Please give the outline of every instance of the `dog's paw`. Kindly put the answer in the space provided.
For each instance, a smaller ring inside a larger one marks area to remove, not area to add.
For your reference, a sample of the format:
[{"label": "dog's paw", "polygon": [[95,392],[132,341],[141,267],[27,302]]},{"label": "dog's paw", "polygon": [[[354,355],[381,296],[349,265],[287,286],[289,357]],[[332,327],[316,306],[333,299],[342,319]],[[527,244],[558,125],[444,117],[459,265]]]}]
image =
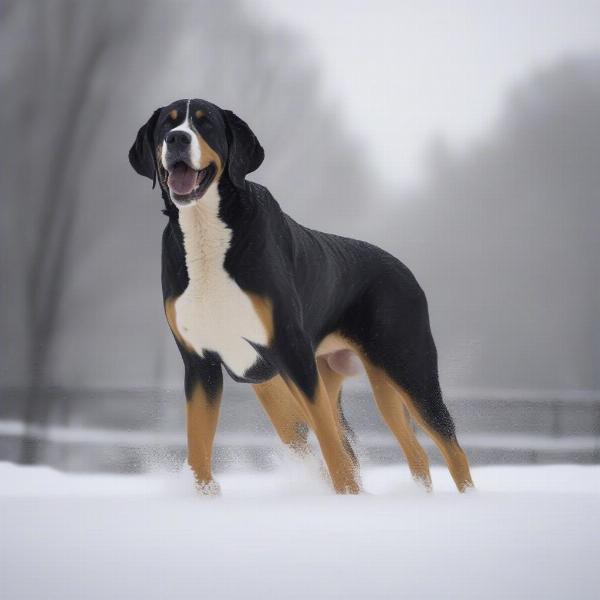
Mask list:
[{"label": "dog's paw", "polygon": [[430,475],[417,474],[413,474],[412,477],[414,481],[428,493],[433,493],[433,488],[432,481]]},{"label": "dog's paw", "polygon": [[196,481],[196,490],[200,496],[221,496],[221,489],[219,484],[214,479],[209,481]]}]

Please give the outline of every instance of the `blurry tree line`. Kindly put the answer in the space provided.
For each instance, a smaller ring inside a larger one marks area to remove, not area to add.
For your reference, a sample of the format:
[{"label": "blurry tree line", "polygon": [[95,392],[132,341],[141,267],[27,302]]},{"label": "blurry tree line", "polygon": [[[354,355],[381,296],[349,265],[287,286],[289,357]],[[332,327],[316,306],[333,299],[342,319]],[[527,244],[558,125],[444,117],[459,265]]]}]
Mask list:
[{"label": "blurry tree line", "polygon": [[600,55],[562,60],[559,64],[542,69],[511,89],[496,128],[464,153],[454,152],[441,142],[432,148],[428,185],[402,203],[387,221],[398,222],[401,232],[397,239],[390,239],[391,230],[381,230],[381,237],[414,267],[430,295],[432,319],[441,347],[442,366],[447,380],[460,387],[545,391],[599,390],[600,377]]}]

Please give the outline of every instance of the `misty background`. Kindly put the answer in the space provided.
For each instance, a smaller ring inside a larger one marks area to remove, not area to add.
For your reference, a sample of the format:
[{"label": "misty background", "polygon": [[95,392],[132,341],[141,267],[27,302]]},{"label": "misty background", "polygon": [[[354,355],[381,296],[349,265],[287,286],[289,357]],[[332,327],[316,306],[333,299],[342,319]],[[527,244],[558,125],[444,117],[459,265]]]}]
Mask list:
[{"label": "misty background", "polygon": [[[166,223],[159,193],[131,169],[126,156],[137,131],[155,109],[177,98],[200,97],[232,110],[249,123],[265,149],[265,162],[250,178],[267,186],[286,212],[305,226],[371,241],[393,253],[412,269],[428,296],[433,331],[438,346],[442,386],[458,426],[460,440],[474,462],[600,462],[600,35],[600,5],[590,2],[465,3],[323,2],[316,11],[292,2],[226,0],[221,2],[5,1],[0,8],[0,125],[4,138],[0,148],[0,460],[43,462],[69,469],[139,470],[150,462],[179,460],[183,452],[183,365],[164,318],[160,285],[160,237]],[[267,467],[276,440],[249,387],[226,383],[216,456],[221,468],[240,460]],[[348,382],[344,403],[365,460],[401,461],[401,453],[380,422],[363,377]]]}]

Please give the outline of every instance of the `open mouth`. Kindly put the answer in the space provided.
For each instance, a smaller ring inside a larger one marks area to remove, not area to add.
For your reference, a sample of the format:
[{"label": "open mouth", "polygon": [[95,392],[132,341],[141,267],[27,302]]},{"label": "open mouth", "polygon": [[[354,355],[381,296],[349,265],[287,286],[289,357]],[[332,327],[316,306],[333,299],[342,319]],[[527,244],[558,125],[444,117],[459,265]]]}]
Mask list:
[{"label": "open mouth", "polygon": [[201,170],[195,170],[185,162],[180,161],[175,163],[167,171],[167,183],[173,199],[181,204],[186,204],[194,200],[201,198],[213,179],[214,173],[214,165],[212,164]]}]

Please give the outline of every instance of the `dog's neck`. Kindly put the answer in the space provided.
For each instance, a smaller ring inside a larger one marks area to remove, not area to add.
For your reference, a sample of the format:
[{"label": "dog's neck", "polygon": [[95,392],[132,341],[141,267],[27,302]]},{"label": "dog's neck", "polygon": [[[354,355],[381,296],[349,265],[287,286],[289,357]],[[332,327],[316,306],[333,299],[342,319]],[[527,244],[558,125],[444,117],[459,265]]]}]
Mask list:
[{"label": "dog's neck", "polygon": [[221,199],[216,181],[208,189],[200,201],[191,206],[179,209],[179,222],[183,235],[186,265],[191,286],[205,285],[218,275],[222,274],[225,255],[230,245],[232,235],[232,231],[220,218],[220,209]]}]

